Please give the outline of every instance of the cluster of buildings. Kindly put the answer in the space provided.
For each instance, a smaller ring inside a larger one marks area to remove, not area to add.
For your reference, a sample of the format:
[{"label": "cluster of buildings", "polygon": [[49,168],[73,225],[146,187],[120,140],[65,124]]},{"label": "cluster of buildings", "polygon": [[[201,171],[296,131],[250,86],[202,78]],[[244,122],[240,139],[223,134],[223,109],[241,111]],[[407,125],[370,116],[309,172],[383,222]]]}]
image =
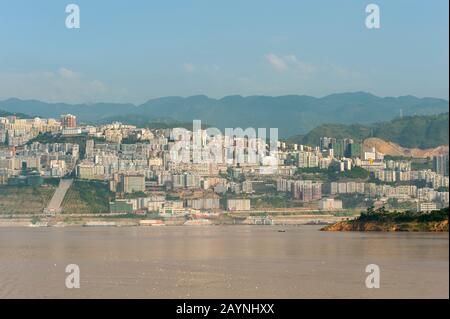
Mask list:
[{"label": "cluster of buildings", "polygon": [[19,147],[12,146],[0,149],[0,174],[4,183],[9,178],[17,177],[30,172],[38,173],[41,177],[50,177],[59,178],[71,173],[74,169],[80,157],[79,149],[79,145],[74,143],[60,143],[42,144],[34,141],[33,143]]},{"label": "cluster of buildings", "polygon": [[319,182],[314,182],[310,180],[294,180],[279,178],[276,182],[278,192],[286,192],[290,193],[293,199],[297,199],[306,202],[316,201],[322,199],[322,188],[323,184]]},{"label": "cluster of buildings", "polygon": [[[220,197],[215,194],[204,194],[200,197],[195,197],[179,200],[167,200],[163,192],[162,194],[153,194],[145,197],[117,199],[110,203],[110,209],[112,213],[126,213],[130,214],[135,213],[156,213],[160,215],[167,215],[171,216],[178,215],[185,215],[200,214],[206,212],[212,214],[216,214],[222,210],[220,204]],[[250,203],[250,199],[236,198],[226,200],[225,210],[232,212],[250,211],[251,207]]]},{"label": "cluster of buildings", "polygon": [[444,205],[448,205],[449,201],[449,195],[448,191],[438,191],[432,188],[426,187],[420,188],[414,185],[404,185],[394,186],[381,184],[358,182],[332,182],[330,185],[330,194],[332,195],[345,194],[343,195],[352,194],[356,194],[365,195],[369,198],[374,198],[395,199],[403,201],[415,201],[416,198],[419,201],[435,201],[443,204]]},{"label": "cluster of buildings", "polygon": [[81,130],[77,130],[76,116],[70,114],[66,114],[61,116],[60,119],[42,119],[37,117],[30,119],[21,119],[14,116],[0,117],[0,143],[12,146],[17,146],[25,144],[40,134],[47,133],[59,133],[74,134],[70,130],[75,130],[81,134]]},{"label": "cluster of buildings", "polygon": [[[324,137],[319,140],[319,145],[314,147],[278,141],[274,146],[265,138],[237,134],[227,135],[213,134],[200,128],[192,131],[179,129],[151,129],[116,123],[95,126],[91,125],[79,125],[75,115],[66,114],[57,119],[19,119],[13,116],[0,117],[0,178],[0,184],[29,183],[48,177],[60,177],[71,175],[79,179],[100,181],[108,185],[110,191],[116,193],[116,199],[110,203],[111,212],[135,213],[156,212],[163,214],[179,214],[221,211],[251,211],[251,199],[277,194],[322,210],[333,210],[346,209],[336,197],[343,195],[359,194],[367,198],[393,198],[403,201],[415,201],[419,205],[433,203],[438,207],[448,205],[449,199],[448,154],[434,158],[434,170],[412,170],[410,161],[385,160],[384,155],[373,149],[364,149],[361,141]],[[325,172],[331,169],[337,172],[350,171],[356,167],[362,168],[370,172],[371,181],[351,180],[334,182],[304,179],[296,173],[300,170]],[[57,143],[53,141],[71,136],[71,142]],[[39,142],[33,139],[39,136],[46,136],[48,141]]]}]

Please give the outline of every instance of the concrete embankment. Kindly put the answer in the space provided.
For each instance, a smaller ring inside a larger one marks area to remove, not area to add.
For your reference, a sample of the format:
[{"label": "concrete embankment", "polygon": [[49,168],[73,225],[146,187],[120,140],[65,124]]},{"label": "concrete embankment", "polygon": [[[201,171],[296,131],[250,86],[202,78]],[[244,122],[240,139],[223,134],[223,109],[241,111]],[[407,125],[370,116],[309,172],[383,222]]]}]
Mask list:
[{"label": "concrete embankment", "polygon": [[23,227],[30,226],[31,224],[31,219],[1,219],[0,222],[0,227]]},{"label": "concrete embankment", "polygon": [[[135,217],[131,218],[123,218],[119,215],[115,214],[60,214],[49,217],[40,214],[29,216],[11,216],[0,219],[0,226],[52,226],[56,227],[71,226],[134,226],[147,225],[151,222],[144,217],[140,218]],[[261,216],[244,216],[240,217],[197,219],[188,220],[184,217],[169,217],[161,219],[160,222],[168,226],[197,225],[296,225],[319,224],[333,224],[349,218],[349,217],[336,216],[331,214],[308,214],[306,215],[280,215],[271,217]]]},{"label": "concrete embankment", "polygon": [[73,180],[71,179],[61,179],[58,187],[53,195],[53,196],[45,210],[45,212],[50,213],[60,213],[61,211],[61,205],[64,199],[66,193],[72,184]]}]

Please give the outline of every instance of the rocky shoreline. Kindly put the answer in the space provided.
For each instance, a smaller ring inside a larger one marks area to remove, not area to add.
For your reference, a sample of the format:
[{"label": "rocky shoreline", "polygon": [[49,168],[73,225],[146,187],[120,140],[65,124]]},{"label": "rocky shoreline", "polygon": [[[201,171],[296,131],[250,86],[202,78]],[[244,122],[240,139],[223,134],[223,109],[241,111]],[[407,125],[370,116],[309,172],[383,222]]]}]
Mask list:
[{"label": "rocky shoreline", "polygon": [[371,231],[380,232],[448,232],[449,230],[448,220],[435,222],[428,222],[420,223],[416,222],[400,223],[390,223],[371,221],[370,222],[354,220],[348,221],[343,221],[330,225],[328,225],[322,228],[321,231],[354,231],[367,232]]}]

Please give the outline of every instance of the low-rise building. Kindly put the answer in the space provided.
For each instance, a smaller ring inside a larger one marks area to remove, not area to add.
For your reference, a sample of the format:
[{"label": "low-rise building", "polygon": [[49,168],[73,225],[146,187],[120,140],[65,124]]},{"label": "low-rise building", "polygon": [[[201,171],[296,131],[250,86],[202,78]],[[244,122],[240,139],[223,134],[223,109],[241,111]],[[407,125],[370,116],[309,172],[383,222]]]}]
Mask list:
[{"label": "low-rise building", "polygon": [[324,198],[319,201],[319,209],[322,210],[338,210],[343,208],[341,200],[337,200],[332,198]]},{"label": "low-rise building", "polygon": [[228,199],[227,202],[227,210],[230,211],[246,211],[250,210],[250,199]]}]

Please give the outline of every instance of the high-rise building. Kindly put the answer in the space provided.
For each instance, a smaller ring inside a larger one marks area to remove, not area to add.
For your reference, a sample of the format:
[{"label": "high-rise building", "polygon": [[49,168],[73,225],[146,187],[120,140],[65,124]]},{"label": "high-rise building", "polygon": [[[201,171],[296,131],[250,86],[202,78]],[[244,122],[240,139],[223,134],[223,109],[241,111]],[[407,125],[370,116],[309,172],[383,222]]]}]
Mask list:
[{"label": "high-rise building", "polygon": [[441,175],[448,176],[449,174],[449,155],[447,154],[445,155],[439,155],[434,157],[433,160],[433,167],[435,172]]},{"label": "high-rise building", "polygon": [[[352,139],[346,138],[347,139],[333,140],[330,143],[330,148],[333,149],[333,153],[334,157],[339,159],[340,158],[345,157],[352,158],[357,157],[362,158],[363,152],[363,150],[362,143],[358,142],[356,142]],[[322,144],[322,140],[321,138],[321,142]]]},{"label": "high-rise building", "polygon": [[332,144],[337,142],[335,138],[327,137],[321,137],[320,140],[320,149],[321,151],[325,150],[330,149]]},{"label": "high-rise building", "polygon": [[89,138],[86,142],[85,154],[87,158],[93,155],[94,151],[94,140],[90,139]]},{"label": "high-rise building", "polygon": [[77,127],[76,120],[76,116],[71,114],[63,114],[65,115],[61,115],[61,123],[64,129],[65,128],[75,128]]},{"label": "high-rise building", "polygon": [[301,168],[305,168],[318,167],[319,165],[319,158],[317,154],[312,152],[299,151],[298,156],[298,166]]},{"label": "high-rise building", "polygon": [[242,184],[242,192],[245,193],[253,193],[253,183],[250,181],[244,181]]},{"label": "high-rise building", "polygon": [[314,182],[310,180],[296,180],[291,185],[291,193],[293,198],[296,199],[307,202],[321,199],[322,195],[322,184],[320,183]]},{"label": "high-rise building", "polygon": [[335,158],[341,158],[345,156],[345,144],[343,140],[338,140],[331,143],[331,149],[333,149],[333,154]]},{"label": "high-rise building", "polygon": [[361,143],[353,142],[354,143],[349,143],[347,146],[346,153],[346,157],[353,158],[357,157],[362,158],[362,147]]}]

